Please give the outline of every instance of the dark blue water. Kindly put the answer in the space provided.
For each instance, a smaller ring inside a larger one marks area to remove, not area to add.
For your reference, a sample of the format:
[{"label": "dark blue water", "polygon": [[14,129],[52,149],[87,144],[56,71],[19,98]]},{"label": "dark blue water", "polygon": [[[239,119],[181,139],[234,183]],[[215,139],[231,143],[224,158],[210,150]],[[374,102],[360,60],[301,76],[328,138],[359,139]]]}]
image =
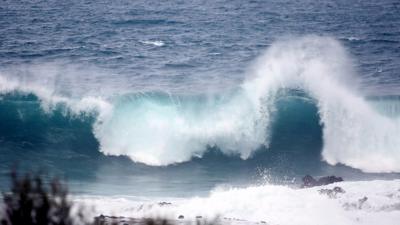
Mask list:
[{"label": "dark blue water", "polygon": [[[17,162],[23,170],[38,168],[66,177],[75,191],[84,193],[111,194],[115,193],[180,196],[206,192],[218,184],[243,185],[263,182],[266,176],[276,183],[290,183],[305,174],[321,175],[334,174],[351,179],[394,178],[399,174],[362,173],[358,168],[327,164],[320,155],[324,145],[323,125],[320,121],[318,102],[303,92],[288,92],[276,100],[268,146],[260,145],[250,158],[243,160],[236,154],[223,154],[217,145],[204,145],[205,152],[191,155],[192,160],[183,160],[159,167],[145,165],[140,159],[135,162],[122,153],[108,155],[99,150],[114,135],[121,137],[125,131],[118,133],[109,128],[103,137],[93,130],[102,113],[98,108],[83,113],[70,110],[67,101],[78,101],[86,97],[101,98],[117,108],[110,126],[121,124],[139,124],[129,118],[140,114],[147,121],[154,113],[169,114],[169,98],[180,101],[184,113],[199,112],[199,118],[204,118],[202,107],[206,105],[211,110],[206,112],[211,114],[224,104],[244,81],[253,62],[275,42],[286,38],[293,40],[309,35],[331,37],[339,42],[348,53],[357,76],[361,92],[372,99],[396,100],[400,89],[400,3],[396,1],[226,1],[170,1],[166,2],[132,1],[85,1],[81,0],[57,1],[18,1],[4,0],[0,5],[0,87],[2,95],[0,103],[0,169],[4,185],[5,175],[11,166]],[[129,151],[130,146],[121,140],[121,151]],[[209,95],[219,95],[209,104],[205,102]],[[47,109],[49,98],[52,98],[51,109]],[[395,117],[398,109],[393,105]]]},{"label": "dark blue water", "polygon": [[[399,5],[398,1],[251,1],[171,1],[167,3],[143,1],[86,1],[72,0],[63,2],[55,1],[3,1],[0,9],[1,27],[0,46],[0,62],[3,70],[12,65],[31,63],[61,62],[76,66],[101,68],[104,74],[87,74],[83,71],[79,79],[90,79],[90,85],[81,84],[84,88],[99,87],[105,82],[116,91],[127,88],[131,90],[152,90],[191,91],[205,88],[216,89],[229,87],[241,81],[246,67],[275,40],[285,36],[296,36],[312,34],[330,35],[340,40],[354,56],[355,64],[363,77],[363,84],[379,93],[386,92],[397,94],[399,62],[400,54]],[[161,41],[165,44],[160,47],[143,43],[150,41]],[[60,74],[60,79],[69,79]],[[385,91],[379,85],[385,85]]]}]

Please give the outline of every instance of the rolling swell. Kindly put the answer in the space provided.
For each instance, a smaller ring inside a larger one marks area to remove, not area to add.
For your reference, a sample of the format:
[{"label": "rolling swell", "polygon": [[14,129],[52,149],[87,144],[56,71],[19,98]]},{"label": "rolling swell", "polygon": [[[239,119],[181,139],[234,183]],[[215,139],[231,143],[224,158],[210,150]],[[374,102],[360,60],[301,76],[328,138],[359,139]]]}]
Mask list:
[{"label": "rolling swell", "polygon": [[15,92],[1,96],[0,107],[0,156],[0,172],[8,172],[10,167],[18,163],[18,167],[28,170],[35,169],[43,169],[50,170],[57,174],[61,174],[67,172],[78,177],[85,174],[81,172],[84,168],[93,167],[94,159],[101,157],[101,155],[98,151],[98,142],[94,137],[92,131],[92,124],[95,118],[89,115],[83,115],[79,116],[70,114],[62,107],[54,108],[50,113],[44,110],[38,97],[32,94],[20,93]]},{"label": "rolling swell", "polygon": [[[36,96],[32,94],[14,92],[14,93],[2,95],[0,103],[0,135],[2,144],[0,148],[2,171],[6,172],[13,163],[20,162],[23,168],[26,162],[35,168],[43,168],[50,169],[56,173],[66,173],[76,178],[94,175],[88,172],[107,164],[114,163],[125,165],[125,163],[117,158],[101,154],[99,141],[95,136],[93,128],[97,122],[97,114],[76,114],[72,112],[64,105],[54,106],[51,111],[43,108],[41,100]],[[238,159],[239,154],[225,152],[228,156],[221,154],[222,150],[217,146],[207,145],[202,154],[192,156],[195,164],[182,163],[182,168],[192,167],[199,163],[222,173],[228,168],[253,173],[256,168],[266,166],[278,172],[290,173],[301,168],[307,172],[311,170],[315,173],[320,169],[320,153],[322,146],[322,130],[315,101],[301,91],[284,90],[276,97],[274,119],[271,125],[271,135],[268,149],[264,146],[257,146],[252,158],[244,161]],[[122,111],[132,108],[139,108],[150,100],[160,105],[177,104],[171,96],[159,93],[147,93],[149,94],[128,95],[121,98],[114,106]],[[194,111],[198,111],[200,107],[204,107],[204,102],[211,102],[203,96],[192,96],[190,97],[181,97],[181,101],[187,101]],[[113,115],[125,120],[124,116],[114,111]],[[225,102],[222,97],[212,102]],[[147,114],[139,110],[139,114]],[[132,116],[140,116],[133,114],[128,114]]]}]

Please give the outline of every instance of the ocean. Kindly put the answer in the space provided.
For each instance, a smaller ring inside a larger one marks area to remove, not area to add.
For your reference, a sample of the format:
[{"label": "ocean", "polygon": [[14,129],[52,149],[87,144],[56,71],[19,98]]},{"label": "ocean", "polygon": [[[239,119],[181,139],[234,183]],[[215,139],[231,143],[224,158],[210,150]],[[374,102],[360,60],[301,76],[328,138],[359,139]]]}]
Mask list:
[{"label": "ocean", "polygon": [[[96,207],[95,214],[108,214],[138,217],[149,215],[161,215],[174,218],[181,214],[194,218],[200,215],[210,218],[218,216],[253,222],[266,221],[270,224],[396,224],[400,217],[400,2],[395,0],[371,1],[251,0],[182,1],[76,0],[59,1],[51,0],[3,0],[0,5],[0,190],[7,190],[9,183],[8,173],[15,164],[22,171],[42,171],[50,177],[57,176],[66,180],[76,201]],[[318,193],[319,188],[299,189],[301,178],[308,174],[318,177],[332,175],[343,177],[342,187],[348,192],[332,200]],[[160,207],[157,202],[171,201],[173,207]],[[364,196],[369,197],[365,205],[357,205]],[[325,220],[333,214],[338,220]]]}]

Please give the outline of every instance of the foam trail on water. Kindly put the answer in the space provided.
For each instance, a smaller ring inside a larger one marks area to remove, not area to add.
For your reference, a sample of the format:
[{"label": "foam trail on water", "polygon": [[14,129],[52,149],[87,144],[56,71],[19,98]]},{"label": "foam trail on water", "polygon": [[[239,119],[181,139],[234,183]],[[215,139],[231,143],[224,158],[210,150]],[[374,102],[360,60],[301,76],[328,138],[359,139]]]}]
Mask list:
[{"label": "foam trail on water", "polygon": [[157,40],[155,41],[142,41],[140,42],[146,45],[152,45],[157,47],[161,47],[165,45],[166,44],[162,41]]}]

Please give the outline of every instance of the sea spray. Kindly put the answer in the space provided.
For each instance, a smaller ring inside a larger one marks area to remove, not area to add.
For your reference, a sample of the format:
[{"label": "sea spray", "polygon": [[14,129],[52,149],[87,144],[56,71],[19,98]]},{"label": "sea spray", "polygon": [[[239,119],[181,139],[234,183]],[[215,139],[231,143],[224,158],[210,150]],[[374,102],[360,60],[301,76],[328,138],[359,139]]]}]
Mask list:
[{"label": "sea spray", "polygon": [[357,90],[357,81],[352,68],[351,60],[346,52],[339,42],[329,37],[308,36],[301,38],[276,43],[259,59],[255,71],[255,78],[246,82],[244,87],[255,92],[254,101],[279,89],[285,88],[302,89],[316,100],[319,110],[320,120],[323,127],[323,135],[324,145],[322,153],[323,159],[331,164],[342,163],[367,172],[392,172],[400,170],[398,162],[400,158],[400,140],[397,136],[400,132],[400,124],[399,119],[386,117],[376,111]]}]

